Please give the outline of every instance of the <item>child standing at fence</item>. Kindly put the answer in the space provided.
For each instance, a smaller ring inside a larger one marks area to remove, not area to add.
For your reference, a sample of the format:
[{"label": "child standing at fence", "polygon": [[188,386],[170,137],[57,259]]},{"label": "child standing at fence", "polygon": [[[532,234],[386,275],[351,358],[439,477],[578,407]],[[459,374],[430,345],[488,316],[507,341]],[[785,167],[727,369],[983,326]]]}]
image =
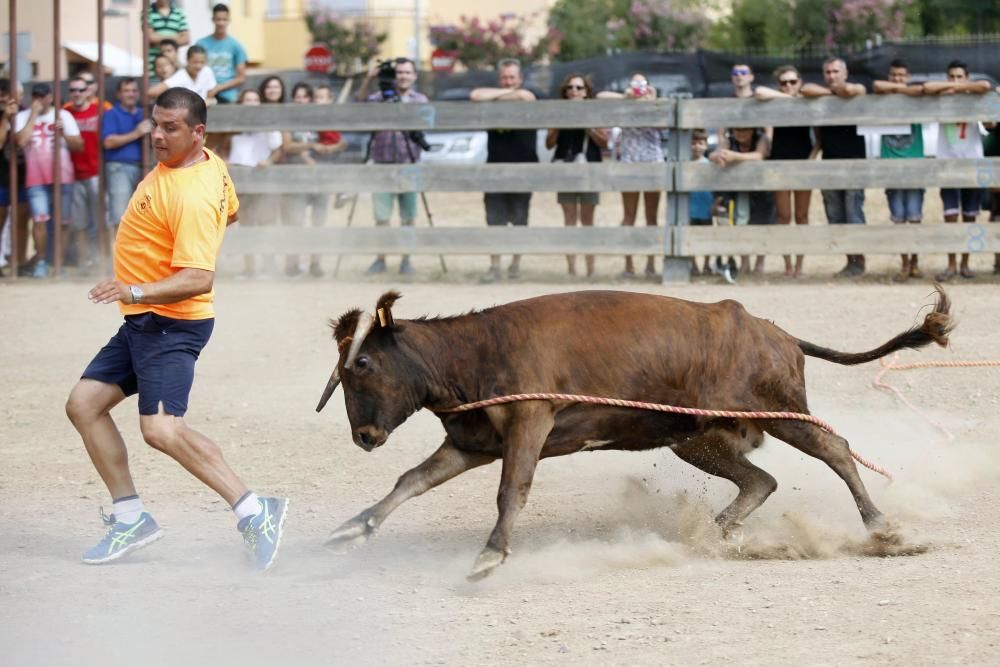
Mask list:
[{"label": "child standing at fence", "polygon": [[[769,145],[765,129],[759,128],[730,128],[727,133],[728,148],[723,148],[713,153],[710,160],[721,168],[727,168],[746,161],[761,161],[767,158]],[[722,198],[725,205],[729,206],[728,202],[732,202],[735,225],[753,225],[772,224],[774,219],[773,196],[771,192],[746,192],[724,193]],[[753,271],[758,275],[764,274],[764,255],[757,255]],[[749,255],[741,257],[740,272],[749,271]]]},{"label": "child standing at fence", "polygon": [[[710,226],[712,222],[712,214],[713,196],[710,191],[696,191],[689,194],[689,217],[691,226]],[[691,161],[701,163],[708,163],[709,161],[706,155],[708,144],[707,132],[703,129],[697,129],[692,132]],[[699,275],[697,258],[692,258],[691,273],[693,277]],[[710,257],[706,256],[701,273],[710,273]]]}]

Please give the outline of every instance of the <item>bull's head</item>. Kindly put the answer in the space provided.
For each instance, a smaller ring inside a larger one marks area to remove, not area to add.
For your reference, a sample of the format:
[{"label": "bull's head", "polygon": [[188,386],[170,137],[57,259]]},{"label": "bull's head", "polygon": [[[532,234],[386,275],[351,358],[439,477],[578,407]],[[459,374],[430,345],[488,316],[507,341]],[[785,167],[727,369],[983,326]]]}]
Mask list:
[{"label": "bull's head", "polygon": [[343,384],[346,407],[355,443],[368,452],[382,445],[394,429],[419,408],[424,393],[419,388],[420,372],[416,361],[400,344],[399,338],[404,326],[395,324],[390,308],[401,295],[391,290],[379,298],[374,316],[356,309],[349,311],[335,321],[331,321],[339,352],[339,358],[317,407],[317,412],[322,410],[339,384]]}]

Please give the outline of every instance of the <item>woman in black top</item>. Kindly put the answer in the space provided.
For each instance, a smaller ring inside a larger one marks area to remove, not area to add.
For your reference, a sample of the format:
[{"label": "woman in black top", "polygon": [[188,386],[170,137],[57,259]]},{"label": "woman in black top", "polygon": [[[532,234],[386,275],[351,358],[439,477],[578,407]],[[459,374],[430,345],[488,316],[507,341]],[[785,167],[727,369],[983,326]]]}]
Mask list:
[{"label": "woman in black top", "polygon": [[[818,152],[818,146],[814,138],[812,128],[805,126],[796,127],[774,127],[773,132],[769,160],[797,160],[814,159]],[[793,202],[795,224],[808,224],[808,213],[811,195],[811,190],[774,192],[774,201],[777,224],[790,224],[793,216]],[[778,90],[760,87],[755,92],[756,99],[763,100],[788,97],[800,97],[802,82],[800,73],[794,66],[786,65],[775,70],[774,76],[778,84]],[[797,254],[793,267],[791,255],[784,255],[785,277],[799,278],[802,274],[803,256]]]},{"label": "woman in black top", "polygon": [[[601,150],[607,146],[607,131],[600,128],[589,129],[549,129],[546,139],[546,148],[555,148],[553,161],[572,162],[602,162]],[[556,199],[563,208],[565,226],[575,226],[578,220],[582,226],[592,226],[594,222],[595,209],[599,201],[599,193],[591,192],[559,192]],[[588,78],[582,74],[574,73],[567,76],[560,88],[560,99],[576,101],[593,98],[593,88]],[[594,255],[586,255],[586,274],[589,278],[594,272]],[[568,274],[576,276],[575,255],[567,255]]]}]

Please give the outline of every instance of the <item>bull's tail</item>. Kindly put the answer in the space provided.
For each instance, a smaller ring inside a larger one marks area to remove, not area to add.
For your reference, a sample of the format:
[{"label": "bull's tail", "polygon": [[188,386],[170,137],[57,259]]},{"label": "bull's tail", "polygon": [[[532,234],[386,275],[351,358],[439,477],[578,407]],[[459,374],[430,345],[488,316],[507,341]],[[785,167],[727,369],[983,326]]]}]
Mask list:
[{"label": "bull's tail", "polygon": [[927,314],[921,327],[914,327],[896,336],[882,345],[870,351],[859,353],[846,353],[815,345],[806,341],[798,340],[798,345],[805,355],[844,365],[852,365],[870,362],[902,349],[919,349],[933,342],[945,348],[948,343],[948,336],[954,327],[954,322],[949,314],[950,306],[950,299],[939,284],[934,284],[937,295],[937,302],[932,312]]}]

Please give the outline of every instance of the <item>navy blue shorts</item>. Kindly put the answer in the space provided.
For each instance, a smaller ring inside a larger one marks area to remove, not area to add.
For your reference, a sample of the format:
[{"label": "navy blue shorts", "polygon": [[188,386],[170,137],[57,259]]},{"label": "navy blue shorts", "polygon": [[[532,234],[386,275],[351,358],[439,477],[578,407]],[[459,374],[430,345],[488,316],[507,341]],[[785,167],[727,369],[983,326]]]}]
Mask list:
[{"label": "navy blue shorts", "polygon": [[81,377],[119,386],[127,397],[139,393],[139,414],[144,415],[157,415],[161,401],[167,414],[181,417],[185,414],[194,377],[194,367],[201,351],[210,339],[214,326],[214,318],[199,320],[178,320],[148,312],[142,314],[126,316],[124,324],[89,364]]}]

